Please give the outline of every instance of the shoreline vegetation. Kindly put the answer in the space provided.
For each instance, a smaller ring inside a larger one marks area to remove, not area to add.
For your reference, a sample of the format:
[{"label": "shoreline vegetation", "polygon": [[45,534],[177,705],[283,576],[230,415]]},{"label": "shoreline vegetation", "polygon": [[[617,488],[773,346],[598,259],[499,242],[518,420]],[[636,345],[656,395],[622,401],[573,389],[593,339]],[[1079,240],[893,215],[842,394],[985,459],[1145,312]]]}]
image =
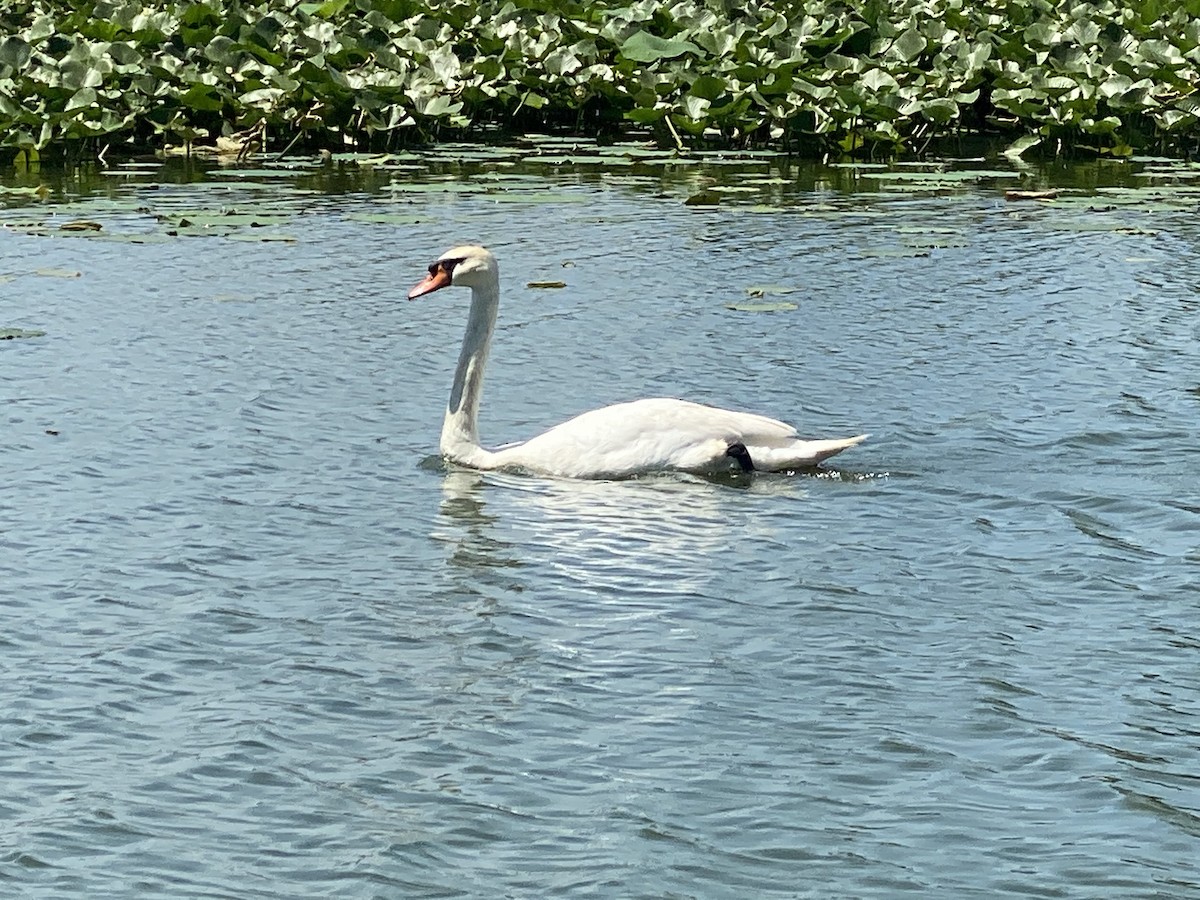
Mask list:
[{"label": "shoreline vegetation", "polygon": [[976,5],[966,0],[816,0],[804,4],[736,3],[730,0],[332,0],[320,3],[244,0],[9,0],[0,7],[0,163],[57,158],[78,161],[178,147],[224,146],[235,151],[382,151],[446,140],[485,140],[536,130],[616,140],[633,132],[678,149],[780,149],[806,157],[915,157],[953,141],[985,139],[1015,154],[1128,156],[1139,151],[1190,157],[1200,139],[1200,0],[1099,0],[1076,3],[1018,0]]}]

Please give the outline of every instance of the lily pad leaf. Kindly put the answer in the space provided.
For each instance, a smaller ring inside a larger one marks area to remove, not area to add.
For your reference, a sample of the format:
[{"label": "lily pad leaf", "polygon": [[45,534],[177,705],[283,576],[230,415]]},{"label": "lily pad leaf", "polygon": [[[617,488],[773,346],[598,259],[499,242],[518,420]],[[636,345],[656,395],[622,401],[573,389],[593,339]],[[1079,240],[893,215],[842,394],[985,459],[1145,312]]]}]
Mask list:
[{"label": "lily pad leaf", "polygon": [[753,285],[746,288],[746,294],[751,297],[763,297],[769,295],[782,295],[796,292],[798,288],[791,286],[772,284],[765,284],[761,285]]},{"label": "lily pad leaf", "polygon": [[0,42],[0,65],[6,65],[17,71],[21,70],[29,62],[32,52],[31,45],[18,36],[12,35]]},{"label": "lily pad leaf", "polygon": [[1004,155],[1012,159],[1018,158],[1028,151],[1042,142],[1041,136],[1026,135],[1017,139],[1003,151]]},{"label": "lily pad leaf", "polygon": [[906,62],[914,59],[926,49],[927,41],[917,28],[913,27],[906,30],[895,41],[894,48],[900,57]]},{"label": "lily pad leaf", "polygon": [[351,213],[345,217],[352,221],[370,224],[401,225],[411,225],[420,223],[420,217],[410,214],[382,213]]},{"label": "lily pad leaf", "polygon": [[725,304],[725,308],[735,311],[742,312],[776,312],[797,310],[798,306],[794,303],[785,301],[780,301],[776,302],[750,303],[739,302]]},{"label": "lily pad leaf", "polygon": [[1009,201],[1030,200],[1051,200],[1055,199],[1060,195],[1057,190],[1009,190],[1005,192],[1005,199]]},{"label": "lily pad leaf", "polygon": [[298,243],[298,237],[289,234],[271,233],[266,234],[258,233],[246,233],[241,232],[224,235],[225,239],[236,241],[274,243]]},{"label": "lily pad leaf", "polygon": [[0,340],[9,340],[42,337],[46,335],[46,331],[17,328],[0,328]]},{"label": "lily pad leaf", "polygon": [[526,284],[526,288],[547,289],[559,289],[567,287],[567,283],[563,281],[531,281]]},{"label": "lily pad leaf", "polygon": [[620,54],[626,58],[636,62],[653,63],[663,59],[675,58],[688,53],[699,54],[699,47],[688,40],[660,38],[645,31],[637,31],[621,45]]}]

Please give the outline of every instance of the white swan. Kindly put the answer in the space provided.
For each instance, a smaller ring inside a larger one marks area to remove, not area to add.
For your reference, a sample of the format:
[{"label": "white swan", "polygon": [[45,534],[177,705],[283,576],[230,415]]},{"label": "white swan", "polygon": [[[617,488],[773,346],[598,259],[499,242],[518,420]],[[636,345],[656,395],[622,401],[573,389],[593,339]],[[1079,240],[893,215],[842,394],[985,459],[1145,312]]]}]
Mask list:
[{"label": "white swan", "polygon": [[579,415],[527,441],[488,451],[480,445],[477,424],[484,370],[499,306],[499,267],[492,253],[479,246],[462,246],[450,250],[429,266],[429,275],[409,291],[410,300],[451,285],[471,287],[472,302],[440,441],[440,451],[447,460],[475,469],[515,469],[556,476],[580,478],[620,478],[649,472],[680,471],[705,474],[739,469],[769,471],[809,467],[863,441],[867,435],[841,439],[804,440],[791,425],[767,417],[668,398],[653,398],[611,405]]}]

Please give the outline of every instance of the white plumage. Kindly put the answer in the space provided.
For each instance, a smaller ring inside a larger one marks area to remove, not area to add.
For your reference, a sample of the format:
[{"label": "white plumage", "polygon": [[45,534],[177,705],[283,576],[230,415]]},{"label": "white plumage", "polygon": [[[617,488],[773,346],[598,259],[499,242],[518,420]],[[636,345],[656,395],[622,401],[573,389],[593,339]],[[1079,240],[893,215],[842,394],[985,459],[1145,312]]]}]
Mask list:
[{"label": "white plumage", "polygon": [[741,469],[776,471],[810,467],[864,440],[866,435],[840,439],[808,440],[798,436],[793,426],[764,416],[668,398],[653,398],[621,403],[583,413],[523,443],[487,450],[479,444],[477,421],[484,369],[499,306],[499,269],[493,254],[480,246],[461,246],[448,251],[429,267],[429,275],[409,292],[410,300],[452,284],[472,288],[472,304],[441,437],[440,451],[450,461],[476,469],[513,469],[572,478],[616,478],[652,472],[673,471],[712,473]]}]

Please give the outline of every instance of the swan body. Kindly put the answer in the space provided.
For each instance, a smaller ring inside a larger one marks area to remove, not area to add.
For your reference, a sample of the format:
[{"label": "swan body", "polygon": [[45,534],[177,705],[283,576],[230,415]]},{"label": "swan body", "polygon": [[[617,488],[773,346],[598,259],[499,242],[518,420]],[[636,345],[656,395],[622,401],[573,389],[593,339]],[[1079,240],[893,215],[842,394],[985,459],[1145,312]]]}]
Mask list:
[{"label": "swan body", "polygon": [[866,435],[838,439],[810,440],[799,437],[794,427],[769,417],[669,398],[640,399],[585,412],[525,442],[488,450],[479,443],[477,422],[483,375],[499,305],[499,270],[494,255],[480,246],[461,246],[448,251],[429,267],[429,275],[408,293],[411,300],[453,284],[472,288],[472,303],[441,436],[440,450],[449,461],[475,469],[513,469],[571,478],[618,478],[653,472],[678,471],[706,474],[738,470],[776,471],[810,467],[864,440]]}]

